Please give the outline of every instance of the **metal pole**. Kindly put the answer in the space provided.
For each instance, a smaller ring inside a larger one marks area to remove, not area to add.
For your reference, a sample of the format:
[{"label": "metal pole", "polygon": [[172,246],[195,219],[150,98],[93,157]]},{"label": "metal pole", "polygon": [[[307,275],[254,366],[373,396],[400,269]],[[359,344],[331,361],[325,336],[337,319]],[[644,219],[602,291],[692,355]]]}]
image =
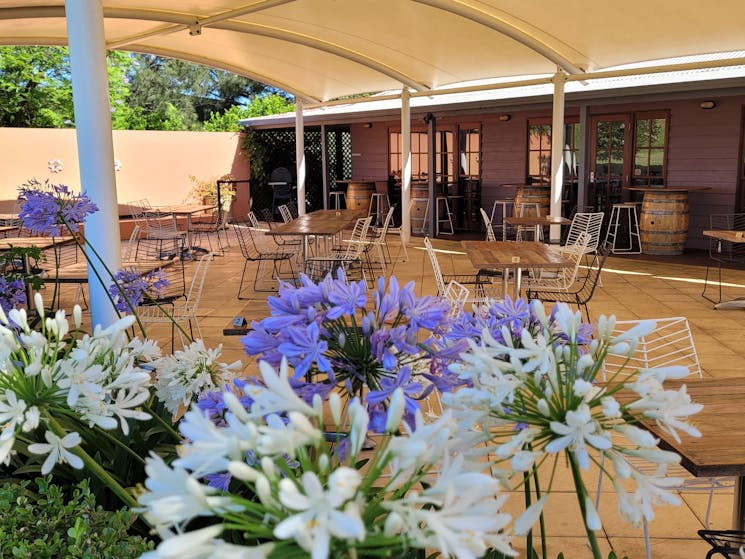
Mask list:
[{"label": "metal pole", "polygon": [[65,9],[70,59],[81,188],[98,207],[99,211],[87,217],[85,221],[85,237],[95,240],[94,247],[102,259],[98,260],[91,252],[88,265],[90,304],[92,324],[108,325],[119,317],[107,292],[107,286],[92,279],[97,277],[94,268],[103,279],[108,275],[104,266],[115,272],[121,268],[120,242],[112,134],[102,5],[100,0],[65,0]]},{"label": "metal pole", "polygon": [[296,97],[296,124],[295,128],[296,138],[296,153],[297,175],[297,190],[298,212],[300,216],[306,214],[306,163],[304,149],[304,133],[303,110],[302,100]]},{"label": "metal pole", "polygon": [[404,87],[401,94],[401,146],[402,158],[401,181],[401,226],[403,233],[403,242],[408,244],[411,234],[411,221],[410,217],[411,197],[411,175],[412,171],[411,160],[411,142],[410,97],[408,88]]},{"label": "metal pole", "polygon": [[[561,216],[563,177],[564,123],[564,87],[566,80],[566,74],[559,70],[554,76],[553,81],[554,85],[551,156],[551,174],[552,178],[551,187],[550,214],[554,216]],[[550,238],[552,243],[560,241],[561,231],[559,225],[550,226]]]},{"label": "metal pole", "polygon": [[428,233],[431,237],[435,236],[437,231],[438,209],[436,201],[437,194],[436,189],[436,162],[437,140],[436,117],[431,113],[427,113],[425,120],[428,126],[428,202],[430,210],[426,226]]},{"label": "metal pole", "polygon": [[588,146],[589,130],[589,108],[587,104],[580,106],[580,117],[579,124],[580,130],[579,145],[577,179],[578,183],[577,202],[578,209],[588,206],[587,185],[589,144]]}]

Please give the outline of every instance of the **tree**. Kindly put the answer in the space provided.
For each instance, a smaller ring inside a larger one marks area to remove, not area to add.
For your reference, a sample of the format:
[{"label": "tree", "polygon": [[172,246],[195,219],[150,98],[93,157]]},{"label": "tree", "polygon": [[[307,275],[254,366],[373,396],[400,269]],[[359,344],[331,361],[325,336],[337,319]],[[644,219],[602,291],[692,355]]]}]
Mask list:
[{"label": "tree", "polygon": [[247,118],[294,111],[296,106],[286,97],[280,93],[271,93],[271,94],[254,97],[246,106],[234,105],[228,109],[221,113],[213,113],[208,121],[204,123],[204,130],[209,131],[239,131],[241,128],[239,124],[239,120]]},{"label": "tree", "polygon": [[[235,130],[240,118],[288,110],[289,102],[281,92],[249,79],[224,71],[180,60],[145,54],[111,51],[108,57],[108,71],[112,125],[116,129],[193,130]],[[0,126],[29,127],[61,127],[73,125],[74,117],[68,50],[62,47],[0,47]]]},{"label": "tree", "polygon": [[56,47],[1,47],[0,52],[0,126],[13,127],[62,127],[73,120],[72,91],[69,68],[69,56],[66,48]]}]

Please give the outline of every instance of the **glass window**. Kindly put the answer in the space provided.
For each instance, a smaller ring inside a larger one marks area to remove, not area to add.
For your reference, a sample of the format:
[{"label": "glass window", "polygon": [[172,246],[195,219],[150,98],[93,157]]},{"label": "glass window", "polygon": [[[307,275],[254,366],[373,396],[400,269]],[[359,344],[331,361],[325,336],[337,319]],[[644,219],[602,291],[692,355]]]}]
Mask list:
[{"label": "glass window", "polygon": [[635,186],[663,186],[665,179],[665,161],[667,130],[667,115],[636,113],[635,118],[635,139],[632,178],[631,183]]},{"label": "glass window", "polygon": [[[412,180],[427,179],[428,159],[428,155],[427,132],[411,132],[411,139],[412,167]],[[402,150],[401,133],[392,131],[389,134],[389,175],[398,181],[400,179],[403,165],[402,158]]]},{"label": "glass window", "polygon": [[[529,121],[528,128],[528,177],[531,182],[551,182],[551,141],[552,125],[544,123]],[[579,123],[566,123],[564,129],[564,182],[576,181],[578,169],[579,141]]]}]

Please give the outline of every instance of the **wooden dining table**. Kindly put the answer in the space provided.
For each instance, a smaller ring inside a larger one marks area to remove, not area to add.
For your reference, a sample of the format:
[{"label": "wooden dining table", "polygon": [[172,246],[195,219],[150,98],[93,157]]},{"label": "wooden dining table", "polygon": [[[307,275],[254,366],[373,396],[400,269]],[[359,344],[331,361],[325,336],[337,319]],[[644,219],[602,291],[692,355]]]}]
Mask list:
[{"label": "wooden dining table", "polygon": [[[38,248],[43,251],[54,247],[74,243],[74,237],[68,235],[55,237],[45,236],[15,237],[10,237],[0,238],[0,252],[6,252],[14,248]],[[31,276],[31,265],[27,254],[23,254],[21,259],[24,276]],[[27,281],[26,287],[27,305],[32,301],[31,286]]]},{"label": "wooden dining table", "polygon": [[365,210],[346,209],[342,210],[318,210],[302,215],[291,221],[276,226],[264,234],[275,236],[302,236],[302,267],[307,259],[307,241],[309,236],[321,236],[327,239],[336,235],[353,224],[359,218],[366,214]]},{"label": "wooden dining table", "polygon": [[186,217],[187,225],[186,238],[187,250],[194,252],[198,251],[203,252],[208,252],[200,247],[196,247],[192,245],[192,237],[191,233],[193,216],[197,214],[203,214],[217,208],[217,204],[182,204],[180,205],[170,205],[158,207],[158,211],[169,213],[177,217]]},{"label": "wooden dining table", "polygon": [[[675,441],[671,435],[658,427],[653,421],[644,421],[644,426],[660,439],[660,447],[677,452],[681,457],[681,465],[693,475],[699,477],[735,477],[732,514],[732,530],[745,530],[745,377],[735,378],[686,380],[687,391],[693,402],[703,404],[703,410],[691,417],[693,423],[701,432],[701,437],[692,437],[680,432],[681,442]],[[666,388],[676,389],[683,381],[667,381]]]},{"label": "wooden dining table", "polygon": [[473,266],[477,269],[501,270],[503,274],[504,292],[507,293],[509,273],[511,269],[514,273],[514,297],[518,298],[520,294],[522,269],[554,269],[573,266],[572,262],[553,247],[544,243],[533,241],[460,241],[462,246]]}]

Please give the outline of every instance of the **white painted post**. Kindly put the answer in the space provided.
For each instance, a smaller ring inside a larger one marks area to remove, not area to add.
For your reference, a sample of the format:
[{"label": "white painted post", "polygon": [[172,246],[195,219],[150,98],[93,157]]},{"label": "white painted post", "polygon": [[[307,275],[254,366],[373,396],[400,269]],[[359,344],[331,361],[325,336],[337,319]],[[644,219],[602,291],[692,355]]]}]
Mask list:
[{"label": "white painted post", "polygon": [[[551,185],[550,216],[561,216],[563,177],[564,124],[564,87],[566,80],[566,74],[559,69],[553,77],[554,88],[553,105],[551,159],[551,172],[552,180]],[[552,225],[550,229],[550,238],[552,243],[560,243],[561,233],[560,225]]]},{"label": "white painted post", "polygon": [[322,159],[321,163],[322,169],[322,181],[323,203],[323,209],[328,209],[329,201],[328,167],[327,154],[327,146],[326,142],[327,136],[326,124],[321,124],[321,143]]},{"label": "white painted post", "polygon": [[[100,261],[89,251],[90,260],[88,266],[91,318],[93,324],[108,325],[118,317],[107,291],[109,276],[103,264],[115,273],[121,266],[120,242],[112,134],[102,5],[100,0],[65,0],[65,7],[71,70],[78,153],[82,191],[96,204],[99,210],[85,219],[85,234],[101,257]],[[98,271],[104,283],[96,280],[94,269]]]},{"label": "white painted post", "polygon": [[306,214],[306,163],[304,149],[304,133],[303,110],[302,100],[296,97],[296,123],[295,127],[296,139],[297,187],[298,211],[300,216]]},{"label": "white painted post", "polygon": [[407,87],[403,87],[401,95],[401,146],[402,158],[401,181],[401,226],[403,234],[403,242],[408,243],[410,239],[411,229],[410,211],[411,203],[411,175],[412,171],[411,160],[411,141],[410,102],[410,96]]}]

